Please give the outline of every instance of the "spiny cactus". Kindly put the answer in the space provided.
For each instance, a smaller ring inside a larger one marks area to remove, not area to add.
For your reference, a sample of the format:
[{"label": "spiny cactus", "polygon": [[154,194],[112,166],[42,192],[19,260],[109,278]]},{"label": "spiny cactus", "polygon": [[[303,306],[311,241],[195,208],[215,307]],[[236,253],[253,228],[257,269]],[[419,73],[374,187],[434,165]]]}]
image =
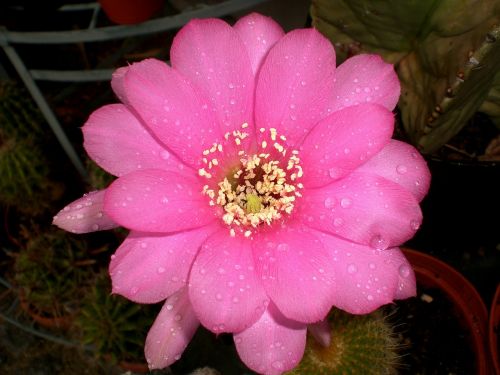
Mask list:
[{"label": "spiny cactus", "polygon": [[425,153],[431,153],[437,150],[462,129],[477,110],[485,111],[498,121],[500,112],[499,76],[500,62],[500,2],[495,0],[423,0],[410,2],[397,0],[313,0],[311,10],[313,25],[329,38],[337,47],[340,62],[352,53],[369,52],[381,54],[387,62],[394,63],[402,85],[402,95],[399,103],[404,127],[411,141]]},{"label": "spiny cactus", "polygon": [[308,335],[304,357],[298,366],[287,375],[301,375],[305,374],[326,375],[343,375],[347,374],[358,375],[380,375],[397,373],[398,356],[397,352],[398,346],[397,340],[394,336],[391,327],[380,310],[368,315],[353,315],[334,308],[328,318],[331,329],[331,342],[329,346],[325,347],[318,343],[312,336]]},{"label": "spiny cactus", "polygon": [[20,85],[13,81],[0,81],[0,126],[5,136],[9,137],[24,138],[35,136],[40,136],[43,132],[42,126],[45,122],[41,113],[28,92]]},{"label": "spiny cactus", "polygon": [[51,202],[61,195],[62,187],[48,178],[49,172],[48,164],[42,151],[29,139],[24,139],[18,140],[14,138],[8,138],[3,136],[3,129],[0,130],[0,203],[14,206],[22,212],[29,212],[35,214],[39,213],[50,206]]},{"label": "spiny cactus", "polygon": [[43,121],[41,114],[25,91],[13,82],[0,82],[0,203],[15,206],[19,211],[37,215],[50,207],[51,203],[62,195],[63,189],[62,185],[50,179],[49,161],[41,147],[40,140],[43,135],[42,125]]}]

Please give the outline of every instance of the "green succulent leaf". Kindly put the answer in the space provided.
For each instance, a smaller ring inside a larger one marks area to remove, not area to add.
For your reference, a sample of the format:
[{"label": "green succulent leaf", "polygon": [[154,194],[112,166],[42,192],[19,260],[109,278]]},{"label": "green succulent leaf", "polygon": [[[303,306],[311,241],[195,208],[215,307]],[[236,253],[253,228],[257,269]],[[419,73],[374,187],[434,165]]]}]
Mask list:
[{"label": "green succulent leaf", "polygon": [[399,104],[405,129],[411,141],[425,153],[432,153],[442,146],[461,129],[486,100],[483,110],[488,113],[494,111],[498,104],[498,91],[492,88],[493,80],[500,68],[500,43],[499,38],[500,4],[498,0],[335,0],[313,0],[311,10],[314,26],[334,43],[340,61],[353,54],[364,52],[379,53],[387,62],[394,63],[402,85],[402,94]]}]

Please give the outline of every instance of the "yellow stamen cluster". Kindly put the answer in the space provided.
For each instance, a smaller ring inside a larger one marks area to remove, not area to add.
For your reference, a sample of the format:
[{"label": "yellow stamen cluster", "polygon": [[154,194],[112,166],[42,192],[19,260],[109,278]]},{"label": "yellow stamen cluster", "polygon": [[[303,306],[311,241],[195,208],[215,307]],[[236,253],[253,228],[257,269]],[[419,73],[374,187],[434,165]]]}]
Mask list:
[{"label": "yellow stamen cluster", "polygon": [[[298,190],[303,188],[302,184],[296,181],[302,177],[303,173],[297,150],[292,151],[290,156],[286,159],[287,151],[280,141],[287,141],[284,136],[278,136],[276,129],[272,128],[269,131],[270,136],[268,141],[262,141],[260,145],[260,151],[248,156],[244,150],[237,151],[240,165],[230,169],[221,182],[217,182],[217,188],[211,188],[208,184],[204,186],[203,193],[209,197],[209,204],[213,206],[220,205],[225,211],[222,219],[230,228],[230,233],[233,237],[236,233],[235,228],[239,227],[246,237],[252,236],[252,228],[256,228],[261,224],[265,223],[269,225],[275,220],[280,219],[284,213],[291,214],[296,198],[302,196]],[[203,152],[203,161],[206,167],[198,169],[199,175],[211,180],[214,175],[214,168],[219,167],[219,160],[215,157],[215,153],[222,153],[224,147],[220,144],[214,143],[211,147]],[[237,147],[250,135],[244,131],[237,130],[225,134],[226,141],[233,141]],[[279,154],[276,161],[266,149],[270,144],[275,150],[274,155]],[[242,124],[242,129],[246,129],[248,124]],[[260,132],[265,133],[267,129],[261,128]]]}]

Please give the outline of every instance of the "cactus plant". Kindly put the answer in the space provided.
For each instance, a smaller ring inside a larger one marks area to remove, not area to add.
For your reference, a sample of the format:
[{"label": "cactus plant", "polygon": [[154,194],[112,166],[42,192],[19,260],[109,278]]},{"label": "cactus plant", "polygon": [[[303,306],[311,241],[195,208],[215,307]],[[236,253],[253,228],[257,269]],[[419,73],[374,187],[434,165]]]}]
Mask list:
[{"label": "cactus plant", "polygon": [[0,177],[0,203],[15,206],[19,211],[37,214],[50,207],[51,203],[61,196],[63,191],[62,185],[50,179],[49,161],[37,140],[42,136],[41,125],[43,121],[40,113],[28,96],[26,92],[13,83],[8,81],[0,83]]},{"label": "cactus plant", "polygon": [[360,374],[367,375],[396,374],[398,362],[398,342],[393,333],[392,328],[380,310],[368,315],[352,315],[337,309],[332,309],[328,319],[332,334],[330,345],[325,347],[318,343],[312,336],[308,335],[306,348],[304,356],[298,367],[288,373],[289,375],[310,374],[325,375]]},{"label": "cactus plant", "polygon": [[142,306],[128,301],[123,297],[111,294],[111,286],[107,270],[103,270],[97,276],[92,287],[83,300],[82,308],[76,319],[76,325],[83,343],[92,347],[97,358],[109,357],[116,362],[124,361],[137,362],[146,364],[143,352],[144,339],[158,311],[157,306],[151,305]]},{"label": "cactus plant", "polygon": [[41,316],[51,317],[72,316],[78,311],[85,290],[94,274],[92,266],[95,262],[88,257],[88,250],[85,242],[66,233],[55,230],[39,233],[37,229],[32,230],[35,234],[31,233],[26,246],[15,256],[14,273],[14,281],[16,286],[20,288],[22,299]]},{"label": "cactus plant", "polygon": [[313,0],[311,10],[313,25],[329,38],[337,47],[340,62],[350,54],[364,52],[379,53],[387,62],[394,63],[402,85],[402,94],[399,103],[404,128],[410,140],[425,153],[433,153],[446,143],[465,126],[474,113],[479,110],[486,112],[500,125],[500,96],[499,92],[500,50],[500,2],[496,0],[432,0],[410,1],[388,0]]}]

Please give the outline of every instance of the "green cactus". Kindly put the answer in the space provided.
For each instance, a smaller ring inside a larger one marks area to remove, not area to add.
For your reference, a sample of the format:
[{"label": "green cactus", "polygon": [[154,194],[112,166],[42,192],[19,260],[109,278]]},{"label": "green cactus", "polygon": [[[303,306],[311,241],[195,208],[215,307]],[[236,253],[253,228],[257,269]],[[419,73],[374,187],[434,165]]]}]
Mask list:
[{"label": "green cactus", "polygon": [[483,110],[498,120],[500,101],[498,75],[500,64],[500,2],[496,0],[427,0],[411,1],[389,0],[313,0],[311,10],[313,25],[335,44],[340,62],[353,53],[371,52],[380,54],[387,62],[394,63],[402,85],[402,92],[399,104],[404,128],[411,142],[425,153],[433,153],[446,143],[463,128],[476,111]]},{"label": "green cactus", "polygon": [[19,138],[25,138],[39,136],[44,133],[41,127],[45,122],[41,113],[29,94],[22,86],[13,81],[0,81],[0,127],[5,136],[10,138],[14,137]]},{"label": "green cactus", "polygon": [[292,375],[309,374],[322,375],[343,375],[347,374],[358,375],[369,375],[396,374],[399,362],[397,351],[399,347],[391,327],[382,313],[378,310],[371,314],[365,315],[353,315],[334,308],[328,318],[332,334],[330,346],[325,347],[318,343],[312,336],[308,334],[306,349],[303,359],[295,369],[287,374]]},{"label": "green cactus", "polygon": [[14,272],[14,283],[19,288],[26,303],[40,315],[53,318],[73,315],[78,311],[85,289],[94,274],[92,266],[96,262],[88,257],[88,248],[86,242],[56,229],[45,232],[39,233],[37,229],[31,229],[27,235],[29,239],[26,245],[15,257]]},{"label": "green cactus", "polygon": [[108,271],[104,269],[98,275],[90,291],[83,300],[83,307],[76,319],[76,326],[82,343],[93,347],[96,357],[103,358],[110,357],[114,362],[127,361],[146,363],[143,350],[146,335],[159,310],[157,305],[141,305],[131,302],[120,296],[111,294],[111,285]]}]

